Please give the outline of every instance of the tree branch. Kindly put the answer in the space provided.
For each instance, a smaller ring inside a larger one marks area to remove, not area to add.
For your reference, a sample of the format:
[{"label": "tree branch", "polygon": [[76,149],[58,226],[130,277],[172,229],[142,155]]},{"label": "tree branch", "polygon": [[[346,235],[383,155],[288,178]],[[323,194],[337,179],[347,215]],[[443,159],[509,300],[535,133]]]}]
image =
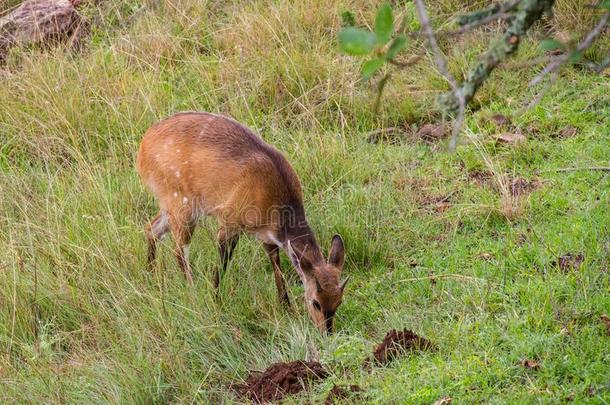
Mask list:
[{"label": "tree branch", "polygon": [[519,4],[522,0],[514,0],[509,2],[503,3],[496,3],[485,9],[476,11],[475,12],[459,16],[457,20],[458,25],[462,26],[466,26],[476,24],[481,21],[490,19],[493,20],[495,15],[507,13],[513,11]]},{"label": "tree branch", "polygon": [[465,111],[466,101],[462,91],[459,86],[458,83],[448,70],[445,58],[436,40],[423,0],[414,0],[419,18],[421,24],[428,43],[433,53],[435,61],[440,73],[444,76],[452,88],[452,92],[455,96],[458,104],[457,109],[457,116],[454,121],[451,140],[449,145],[450,150],[454,150],[456,146],[458,136],[463,124]]},{"label": "tree branch", "polygon": [[[460,86],[461,96],[455,91],[443,94],[439,98],[439,103],[445,112],[455,114],[460,108],[460,96],[464,98],[466,104],[473,98],[476,92],[499,64],[518,49],[519,44],[533,23],[540,19],[543,13],[553,7],[555,0],[522,0],[514,7],[517,7],[514,17],[502,38],[491,47],[473,69],[469,71],[465,79]],[[483,13],[483,18],[487,15]]]}]

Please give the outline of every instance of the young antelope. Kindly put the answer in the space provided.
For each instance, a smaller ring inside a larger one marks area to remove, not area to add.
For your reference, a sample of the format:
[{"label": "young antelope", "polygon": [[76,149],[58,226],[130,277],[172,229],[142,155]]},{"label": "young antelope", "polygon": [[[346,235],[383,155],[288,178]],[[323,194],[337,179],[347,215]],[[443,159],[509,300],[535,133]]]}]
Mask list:
[{"label": "young antelope", "polygon": [[335,235],[332,239],[329,256],[326,261],[306,219],[299,177],[283,155],[246,127],[227,117],[201,112],[188,112],[174,115],[152,126],[144,135],[137,158],[137,170],[142,180],[157,198],[160,211],[145,228],[148,244],[148,265],[152,266],[159,241],[171,231],[175,244],[175,255],[188,282],[192,284],[192,273],[188,258],[190,241],[198,219],[203,215],[215,216],[220,224],[218,239],[221,266],[215,270],[213,282],[216,290],[242,232],[253,234],[261,241],[272,264],[279,300],[289,305],[289,297],[280,267],[279,248],[286,251],[304,286],[306,307],[314,323],[321,331],[332,332],[334,315],[341,302],[347,279],[341,281],[340,277],[344,264],[344,245],[341,236]]}]

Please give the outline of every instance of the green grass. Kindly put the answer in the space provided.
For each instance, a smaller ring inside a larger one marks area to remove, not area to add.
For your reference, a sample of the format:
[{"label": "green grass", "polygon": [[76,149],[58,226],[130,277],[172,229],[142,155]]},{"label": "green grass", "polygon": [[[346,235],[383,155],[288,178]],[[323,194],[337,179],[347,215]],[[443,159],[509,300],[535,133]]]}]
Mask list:
[{"label": "green grass", "polygon": [[[338,53],[335,41],[343,9],[357,10],[358,23],[370,22],[377,2],[322,1],[290,2],[227,2],[183,0],[156,11],[144,11],[128,25],[118,25],[141,5],[135,2],[114,2],[102,12],[107,23],[94,29],[89,45],[80,56],[61,51],[15,50],[0,77],[0,402],[37,403],[213,403],[238,401],[227,386],[276,361],[319,359],[331,371],[331,377],[290,402],[321,401],[333,384],[360,384],[367,396],[352,400],[379,403],[429,403],[448,395],[457,403],[558,403],[572,397],[576,402],[605,403],[610,402],[610,340],[598,316],[610,313],[610,176],[602,171],[553,172],[559,167],[608,166],[610,85],[606,78],[568,67],[539,106],[522,114],[521,109],[534,93],[525,86],[537,69],[498,69],[478,96],[479,110],[469,115],[458,152],[447,153],[443,142],[430,145],[412,140],[370,144],[365,133],[376,128],[430,121],[434,96],[447,87],[427,60],[391,81],[379,117],[371,112],[375,83],[359,82],[357,62]],[[142,134],[153,122],[172,113],[192,109],[225,113],[247,124],[287,154],[302,180],[309,219],[325,251],[334,232],[344,235],[347,254],[346,273],[352,275],[337,321],[338,333],[324,338],[311,326],[302,304],[302,290],[285,256],[283,262],[296,310],[292,315],[277,305],[271,270],[262,248],[254,240],[243,237],[222,286],[222,301],[216,301],[210,285],[212,269],[218,261],[214,239],[216,225],[208,219],[198,230],[191,250],[196,282],[187,287],[166,241],[155,273],[146,273],[143,226],[157,208],[135,175],[134,158]],[[388,330],[407,327],[438,344],[438,351],[407,355],[387,366],[364,371],[361,364]],[[487,120],[497,112],[507,114],[529,140],[520,147],[494,145],[493,136],[502,131]],[[451,69],[464,72],[488,38],[478,34],[454,45]],[[515,176],[538,181],[538,189],[516,199],[500,187]],[[551,264],[566,253],[584,254],[581,267],[564,271]],[[538,56],[535,42],[526,42],[517,56],[518,63]],[[450,208],[436,211],[428,202],[450,194]],[[567,140],[556,135],[567,126],[578,128],[577,135]],[[519,363],[526,358],[540,362],[539,370],[527,370]],[[457,10],[444,0],[437,11],[441,16]],[[491,173],[484,183],[471,178],[475,170]]]}]

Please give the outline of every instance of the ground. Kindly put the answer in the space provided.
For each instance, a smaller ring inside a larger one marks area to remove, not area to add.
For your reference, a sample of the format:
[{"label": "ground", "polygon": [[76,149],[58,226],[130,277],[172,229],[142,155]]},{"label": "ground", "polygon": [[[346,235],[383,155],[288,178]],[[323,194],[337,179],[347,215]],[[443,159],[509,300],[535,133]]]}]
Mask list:
[{"label": "ground", "polygon": [[[559,1],[557,21],[539,25],[508,67],[499,69],[479,93],[455,153],[447,152],[446,140],[425,141],[413,136],[414,129],[435,121],[434,96],[448,88],[427,57],[422,64],[394,75],[377,116],[372,109],[377,78],[360,82],[358,61],[340,54],[335,40],[344,9],[355,10],[357,24],[371,23],[377,1],[228,2],[181,0],[153,8],[155,2],[117,1],[83,10],[97,20],[80,53],[62,49],[14,51],[0,75],[0,402],[175,403],[238,401],[229,386],[277,361],[316,360],[327,366],[331,376],[287,402],[322,401],[333,385],[359,385],[368,401],[380,403],[431,403],[446,396],[458,403],[554,403],[565,401],[600,403],[610,402],[610,339],[599,316],[610,313],[610,173],[587,170],[558,172],[565,167],[609,166],[610,84],[607,77],[569,66],[535,108],[523,110],[537,89],[527,89],[527,82],[542,67],[526,65],[542,53],[535,43],[549,27],[591,10]],[[345,273],[352,276],[337,316],[337,334],[322,337],[308,320],[301,298],[303,291],[285,255],[282,259],[295,309],[290,313],[277,304],[271,268],[258,241],[242,237],[217,301],[211,287],[212,268],[218,264],[214,221],[204,221],[191,246],[195,286],[186,285],[167,240],[154,273],[146,272],[143,227],[158,208],[135,174],[134,159],[142,134],[155,121],[182,110],[205,110],[231,115],[285,152],[302,179],[307,215],[326,252],[334,232],[344,237],[347,255]],[[385,366],[361,367],[389,329],[409,329],[435,343],[436,350],[405,354]],[[498,31],[494,27],[443,45],[455,74],[462,74]],[[437,27],[448,27],[461,2],[443,1],[433,10]],[[391,126],[405,129],[371,143],[369,132]],[[494,140],[500,133],[522,134],[526,141],[516,146]],[[502,125],[491,117],[501,113],[511,121]]]}]

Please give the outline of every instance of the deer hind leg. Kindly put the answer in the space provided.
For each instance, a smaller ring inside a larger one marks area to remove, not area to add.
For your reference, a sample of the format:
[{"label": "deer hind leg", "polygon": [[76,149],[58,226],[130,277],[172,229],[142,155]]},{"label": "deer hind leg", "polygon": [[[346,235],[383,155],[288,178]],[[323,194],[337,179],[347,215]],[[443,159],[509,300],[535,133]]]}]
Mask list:
[{"label": "deer hind leg", "polygon": [[152,219],[149,224],[146,225],[144,230],[148,243],[148,256],[147,265],[149,270],[152,270],[153,265],[155,258],[158,244],[166,235],[169,231],[169,217],[166,211],[162,210],[159,214]]},{"label": "deer hind leg", "polygon": [[193,284],[193,280],[189,258],[189,246],[196,224],[196,219],[189,210],[182,209],[169,215],[169,223],[175,243],[175,248],[174,252],[180,267],[183,272],[186,279],[189,284]]},{"label": "deer hind leg", "polygon": [[239,229],[225,226],[221,226],[218,235],[219,252],[221,261],[221,265],[220,268],[216,268],[214,275],[214,286],[218,293],[218,291],[221,277],[225,272],[234,250],[238,243],[240,231]]},{"label": "deer hind leg", "polygon": [[277,287],[278,297],[279,301],[289,307],[290,307],[290,301],[285,281],[282,274],[280,262],[279,249],[276,245],[264,243],[263,245],[268,256],[272,264],[276,286]]}]

